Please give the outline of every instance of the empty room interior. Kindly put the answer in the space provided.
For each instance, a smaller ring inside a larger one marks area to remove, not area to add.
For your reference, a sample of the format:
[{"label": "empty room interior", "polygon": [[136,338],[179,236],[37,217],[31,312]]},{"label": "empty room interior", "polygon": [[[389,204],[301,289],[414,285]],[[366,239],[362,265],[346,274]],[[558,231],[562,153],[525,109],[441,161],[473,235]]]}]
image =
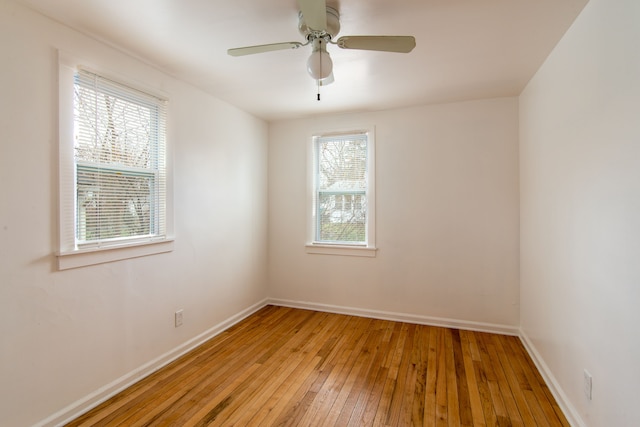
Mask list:
[{"label": "empty room interior", "polygon": [[[295,344],[299,365],[284,365],[310,385],[289,425],[378,425],[518,425],[497,416],[510,405],[481,412],[492,391],[474,382],[487,376],[475,355],[503,357],[491,350],[501,345],[541,377],[540,385],[522,392],[523,402],[539,389],[553,402],[571,426],[620,427],[640,425],[637,388],[640,381],[640,3],[636,0],[449,1],[287,0],[251,1],[171,0],[0,0],[0,309],[0,426],[63,426],[125,390],[178,364],[188,354],[226,355],[230,360],[210,370],[231,371],[228,378],[249,387],[253,378],[264,377],[257,363],[240,365],[252,352],[224,353],[274,336],[262,359]],[[370,377],[392,375],[395,349],[413,339],[415,356],[430,367],[429,349],[450,348],[452,377],[440,378],[458,393],[431,412],[429,389],[442,383],[426,369],[410,388],[420,401],[418,417],[405,422],[393,389],[385,395],[384,381],[367,383],[364,366],[383,366]],[[313,371],[312,366],[339,366],[366,347],[347,380],[363,386],[360,396],[336,389],[336,399],[353,400],[353,412],[302,413],[330,395],[328,385],[336,371]],[[226,418],[228,425],[275,425],[288,406],[274,396],[299,393],[293,374],[281,385],[264,386],[263,422],[251,421],[252,407],[239,406]],[[533,410],[519,419],[523,425],[558,425]],[[207,413],[212,424],[215,417],[241,402],[224,400]],[[169,409],[151,425],[173,425]],[[339,347],[355,330],[367,339]],[[391,350],[372,343],[375,336],[396,344]],[[472,382],[462,388],[459,373]],[[391,409],[380,415],[386,398]]]}]

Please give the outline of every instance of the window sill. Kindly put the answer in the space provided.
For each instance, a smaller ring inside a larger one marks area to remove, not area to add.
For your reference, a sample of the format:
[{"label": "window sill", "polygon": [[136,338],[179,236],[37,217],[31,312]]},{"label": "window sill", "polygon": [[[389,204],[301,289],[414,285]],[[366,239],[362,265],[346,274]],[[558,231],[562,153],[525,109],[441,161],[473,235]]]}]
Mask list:
[{"label": "window sill", "polygon": [[347,256],[370,257],[375,257],[377,249],[374,247],[359,246],[337,245],[313,244],[306,244],[306,252],[310,254],[335,255]]},{"label": "window sill", "polygon": [[160,241],[138,243],[125,245],[111,246],[96,248],[80,249],[72,251],[59,253],[57,256],[59,270],[64,270],[99,264],[151,255],[169,252],[173,251],[174,242],[173,239],[165,239]]}]

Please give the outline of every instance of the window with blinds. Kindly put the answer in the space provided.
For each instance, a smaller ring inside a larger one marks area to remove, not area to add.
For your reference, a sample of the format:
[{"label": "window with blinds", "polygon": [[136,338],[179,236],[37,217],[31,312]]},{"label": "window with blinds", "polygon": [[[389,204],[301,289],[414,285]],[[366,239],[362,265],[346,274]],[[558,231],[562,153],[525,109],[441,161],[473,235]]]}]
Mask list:
[{"label": "window with blinds", "polygon": [[314,243],[357,245],[367,245],[369,213],[369,156],[368,137],[365,132],[360,134],[338,135],[315,137],[313,142],[314,158]]},{"label": "window with blinds", "polygon": [[83,70],[76,72],[74,79],[74,135],[75,195],[75,247],[83,247],[139,240],[150,240],[165,237],[166,205],[165,127],[166,101]]}]

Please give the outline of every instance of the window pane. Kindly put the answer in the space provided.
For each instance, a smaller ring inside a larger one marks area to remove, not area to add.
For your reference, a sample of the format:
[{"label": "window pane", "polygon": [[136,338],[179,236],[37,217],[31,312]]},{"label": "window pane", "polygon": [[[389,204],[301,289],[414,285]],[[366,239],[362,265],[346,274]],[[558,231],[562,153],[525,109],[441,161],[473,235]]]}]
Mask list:
[{"label": "window pane", "polygon": [[106,170],[98,170],[91,168],[84,168],[79,166],[77,174],[77,240],[82,242],[152,234],[151,207],[151,195],[153,184],[153,176],[145,176],[138,174],[128,174]]},{"label": "window pane", "polygon": [[367,155],[366,140],[353,138],[355,139],[320,140],[318,151],[319,190],[337,191],[344,190],[366,190],[366,175]]},{"label": "window pane", "polygon": [[[318,241],[339,242],[351,242],[355,243],[364,242],[366,238],[366,209],[365,196],[361,194],[351,195],[337,195],[320,193],[319,197],[318,234]],[[347,198],[359,200],[358,202],[347,206],[342,201]]]},{"label": "window pane", "polygon": [[125,166],[147,168],[152,167],[150,157],[153,140],[152,125],[154,116],[152,110],[147,106],[125,101],[121,99],[80,86],[76,86],[76,160],[108,164],[117,164]]}]

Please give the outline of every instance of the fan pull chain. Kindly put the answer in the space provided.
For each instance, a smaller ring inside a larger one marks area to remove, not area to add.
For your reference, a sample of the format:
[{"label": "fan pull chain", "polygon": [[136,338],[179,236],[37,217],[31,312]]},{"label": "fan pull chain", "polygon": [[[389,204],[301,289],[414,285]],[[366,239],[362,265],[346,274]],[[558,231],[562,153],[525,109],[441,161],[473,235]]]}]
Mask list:
[{"label": "fan pull chain", "polygon": [[[321,83],[319,78],[316,82],[317,82],[317,101],[320,101],[320,87]],[[322,62],[322,55],[320,55],[319,58],[321,74],[320,77],[322,76],[322,69],[323,71]],[[319,44],[320,49],[322,49],[322,41],[320,41]]]}]

